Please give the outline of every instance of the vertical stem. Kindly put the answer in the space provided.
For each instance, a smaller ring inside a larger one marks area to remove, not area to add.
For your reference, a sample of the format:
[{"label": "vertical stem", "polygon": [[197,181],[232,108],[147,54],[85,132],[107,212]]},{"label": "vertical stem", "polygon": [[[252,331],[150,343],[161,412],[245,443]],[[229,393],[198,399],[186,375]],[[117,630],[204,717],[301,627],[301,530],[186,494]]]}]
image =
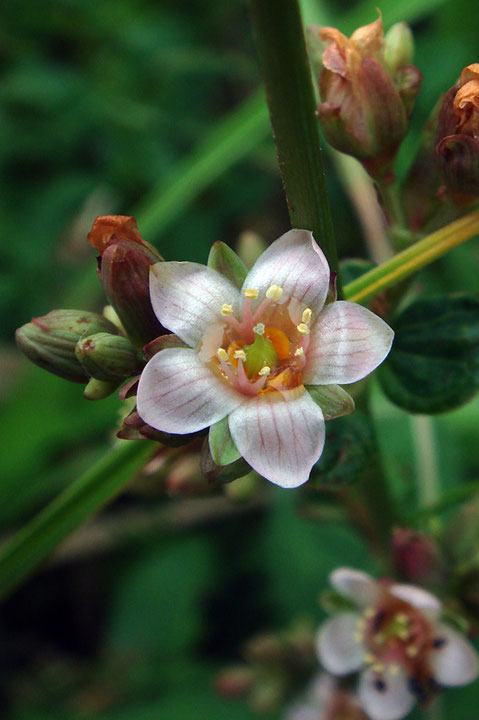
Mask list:
[{"label": "vertical stem", "polygon": [[[328,260],[331,270],[338,272],[338,260],[328,197],[325,182],[311,73],[306,51],[305,41],[298,0],[251,0],[253,26],[262,67],[270,116],[277,153],[292,226],[310,230],[314,233]],[[342,290],[338,281],[338,294]]]}]

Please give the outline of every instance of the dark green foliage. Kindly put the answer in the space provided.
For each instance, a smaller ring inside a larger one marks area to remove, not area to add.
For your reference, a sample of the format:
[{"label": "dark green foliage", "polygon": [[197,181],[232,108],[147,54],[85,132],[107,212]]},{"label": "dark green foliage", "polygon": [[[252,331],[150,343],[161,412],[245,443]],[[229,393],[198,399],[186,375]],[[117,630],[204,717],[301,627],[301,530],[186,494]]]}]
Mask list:
[{"label": "dark green foliage", "polygon": [[456,408],[473,397],[479,388],[479,297],[471,295],[452,295],[417,299],[392,321],[396,334],[390,355],[378,372],[383,389],[391,400],[406,410],[426,414],[442,412]]}]

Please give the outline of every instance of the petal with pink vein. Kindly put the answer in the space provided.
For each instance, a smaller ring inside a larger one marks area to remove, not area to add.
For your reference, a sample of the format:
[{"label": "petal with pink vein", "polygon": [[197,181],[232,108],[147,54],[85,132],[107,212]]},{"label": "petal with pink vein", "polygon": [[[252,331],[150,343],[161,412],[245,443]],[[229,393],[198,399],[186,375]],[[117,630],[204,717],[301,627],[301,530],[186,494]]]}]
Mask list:
[{"label": "petal with pink vein", "polygon": [[392,329],[379,317],[360,305],[344,301],[338,301],[326,307],[320,314],[312,328],[306,366],[303,379],[306,384],[346,384],[356,382],[371,373],[385,358],[390,350],[394,335]]},{"label": "petal with pink vein", "polygon": [[293,297],[304,306],[312,309],[313,313],[318,313],[323,307],[328,291],[330,276],[330,272],[327,260],[315,241],[311,232],[305,230],[293,229],[280,237],[262,254],[248,274],[243,287],[258,289],[261,297],[272,284],[283,287],[283,303]]},{"label": "petal with pink vein", "polygon": [[146,423],[159,430],[170,433],[183,434],[199,431],[221,420],[243,402],[244,398],[202,363],[194,351],[187,348],[177,348],[162,350],[152,358],[144,369],[140,379],[137,398],[137,409],[140,416]]},{"label": "petal with pink vein", "polygon": [[213,323],[221,320],[220,309],[225,304],[231,305],[234,311],[239,305],[239,291],[228,280],[212,269],[199,264],[188,262],[164,262],[153,265],[150,274],[150,293],[153,309],[161,324],[177,335],[191,347],[196,347],[206,329]]},{"label": "petal with pink vein", "polygon": [[232,436],[238,450],[250,465],[261,475],[272,482],[286,488],[294,488],[307,481],[312,467],[319,458],[323,450],[325,434],[325,426],[322,411],[304,389],[286,401],[280,393],[265,393],[249,399],[236,409],[229,417],[229,425]]}]

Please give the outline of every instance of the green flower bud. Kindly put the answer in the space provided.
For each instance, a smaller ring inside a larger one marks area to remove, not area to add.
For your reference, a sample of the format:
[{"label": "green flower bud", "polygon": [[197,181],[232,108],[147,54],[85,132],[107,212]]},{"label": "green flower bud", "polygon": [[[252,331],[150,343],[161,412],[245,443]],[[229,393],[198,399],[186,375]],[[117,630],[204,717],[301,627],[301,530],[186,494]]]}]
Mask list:
[{"label": "green flower bud", "polygon": [[129,377],[141,371],[144,361],[141,355],[127,338],[105,332],[100,332],[80,338],[75,349],[77,359],[89,375],[99,380],[112,381]]},{"label": "green flower bud", "polygon": [[85,399],[92,401],[100,400],[105,398],[112,394],[118,387],[122,380],[112,381],[104,381],[93,378],[90,379],[84,390],[84,395]]},{"label": "green flower bud", "polygon": [[392,26],[385,36],[384,55],[384,59],[386,66],[392,77],[396,75],[397,71],[407,66],[412,64],[414,55],[414,40],[412,32],[408,25],[403,21]]},{"label": "green flower bud", "polygon": [[76,344],[82,336],[102,331],[115,334],[117,331],[115,326],[102,316],[96,313],[74,310],[54,310],[46,315],[36,318],[16,331],[16,341],[19,348],[32,362],[44,369],[65,379],[75,382],[84,382],[88,379],[89,375],[77,358],[75,351]]}]

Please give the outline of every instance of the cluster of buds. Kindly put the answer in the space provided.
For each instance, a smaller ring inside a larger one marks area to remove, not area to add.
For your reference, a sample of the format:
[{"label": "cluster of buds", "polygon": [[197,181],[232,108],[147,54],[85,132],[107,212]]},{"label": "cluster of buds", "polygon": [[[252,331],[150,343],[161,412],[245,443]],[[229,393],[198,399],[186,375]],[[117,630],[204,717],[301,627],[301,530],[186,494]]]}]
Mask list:
[{"label": "cluster of buds", "polygon": [[95,222],[88,238],[98,253],[98,274],[110,304],[105,308],[104,315],[78,310],[55,310],[42,317],[37,317],[16,331],[17,345],[30,360],[39,366],[67,380],[86,384],[85,397],[91,400],[101,399],[110,394],[129,378],[136,376],[141,372],[147,359],[142,350],[143,346],[165,332],[153,312],[149,296],[149,270],[151,265],[162,260],[158,252],[141,238],[134,218],[119,216],[100,216]]},{"label": "cluster of buds", "polygon": [[385,36],[381,16],[375,22],[357,29],[349,39],[335,28],[313,26],[310,30],[309,39],[313,66],[319,79],[320,102],[318,112],[322,128],[328,142],[338,150],[355,157],[361,162],[372,177],[386,182],[393,178],[392,165],[398,149],[408,129],[410,116],[421,81],[421,72],[411,64],[414,50],[411,31],[405,23],[396,24]]},{"label": "cluster of buds", "polygon": [[479,670],[478,658],[473,647],[462,634],[442,620],[442,605],[436,597],[420,587],[385,580],[375,581],[365,573],[341,567],[331,574],[331,584],[340,595],[350,603],[350,610],[343,609],[327,621],[320,629],[317,639],[318,656],[323,667],[334,675],[343,676],[359,672],[358,697],[363,710],[373,720],[398,720],[406,716],[417,702],[424,704],[437,694],[441,687],[466,685],[477,677]]},{"label": "cluster of buds", "polygon": [[310,675],[315,665],[314,638],[314,629],[311,625],[301,622],[282,632],[274,633],[263,633],[253,637],[246,644],[243,650],[246,664],[225,668],[215,679],[215,688],[218,694],[225,698],[232,699],[247,698],[252,707],[258,711],[269,712],[277,709],[297,694],[299,688],[304,681],[304,677]]}]

